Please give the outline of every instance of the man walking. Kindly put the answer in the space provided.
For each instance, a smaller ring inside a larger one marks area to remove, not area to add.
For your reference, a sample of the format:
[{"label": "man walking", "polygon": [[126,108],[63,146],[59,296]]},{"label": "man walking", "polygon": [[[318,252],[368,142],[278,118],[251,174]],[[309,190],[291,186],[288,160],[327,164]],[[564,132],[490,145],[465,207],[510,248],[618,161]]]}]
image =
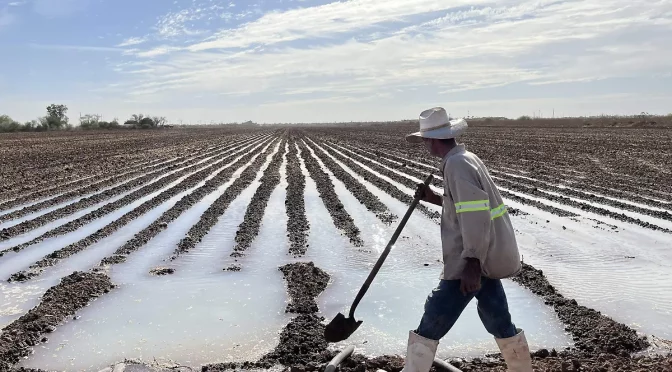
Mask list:
[{"label": "man walking", "polygon": [[424,143],[431,155],[442,158],[440,171],[443,175],[444,194],[440,196],[424,185],[419,185],[416,193],[422,200],[442,207],[441,232],[444,268],[438,285],[427,298],[422,318],[417,329],[409,333],[405,372],[429,372],[440,340],[448,333],[470,301],[475,297],[478,301],[478,313],[487,331],[492,334],[511,372],[532,372],[530,353],[524,333],[512,323],[504,290],[500,279],[512,277],[520,272],[521,264],[515,234],[505,205],[483,162],[474,154],[466,150],[465,146],[456,142],[456,138],[466,130],[467,124],[464,119],[451,120],[443,108],[438,107],[421,112],[419,120],[420,131],[406,136],[406,140],[412,143]]}]

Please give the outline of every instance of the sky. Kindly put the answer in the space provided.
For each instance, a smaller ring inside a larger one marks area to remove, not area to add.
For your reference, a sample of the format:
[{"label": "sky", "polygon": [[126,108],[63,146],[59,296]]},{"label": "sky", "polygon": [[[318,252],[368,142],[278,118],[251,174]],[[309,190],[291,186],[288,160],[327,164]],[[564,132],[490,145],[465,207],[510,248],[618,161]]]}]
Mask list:
[{"label": "sky", "polygon": [[164,116],[172,123],[197,123],[255,121],[261,123],[359,121],[414,119],[425,109],[441,105],[454,117],[539,115],[544,117],[610,114],[672,114],[672,0],[529,0],[433,0],[0,0],[0,112],[23,122],[43,115],[49,103],[67,104],[71,121],[77,123],[80,113],[124,120],[136,113]]}]

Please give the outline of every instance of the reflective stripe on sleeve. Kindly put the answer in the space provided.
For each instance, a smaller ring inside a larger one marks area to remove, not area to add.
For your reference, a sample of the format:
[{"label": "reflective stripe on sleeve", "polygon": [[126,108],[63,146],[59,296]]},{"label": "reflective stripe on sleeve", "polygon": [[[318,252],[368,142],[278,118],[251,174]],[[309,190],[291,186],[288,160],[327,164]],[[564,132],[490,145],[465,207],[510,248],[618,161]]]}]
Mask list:
[{"label": "reflective stripe on sleeve", "polygon": [[456,213],[472,212],[479,211],[486,211],[490,210],[489,200],[479,200],[475,201],[468,201],[460,202],[455,204]]},{"label": "reflective stripe on sleeve", "polygon": [[504,204],[501,205],[491,210],[491,219],[493,220],[504,215],[507,211],[507,206]]}]

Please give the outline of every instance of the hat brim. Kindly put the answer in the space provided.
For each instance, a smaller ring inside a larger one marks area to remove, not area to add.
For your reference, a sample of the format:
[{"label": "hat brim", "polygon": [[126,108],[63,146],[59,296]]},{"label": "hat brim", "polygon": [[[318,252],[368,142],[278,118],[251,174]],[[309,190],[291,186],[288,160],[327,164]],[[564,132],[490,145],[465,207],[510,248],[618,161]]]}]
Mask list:
[{"label": "hat brim", "polygon": [[444,139],[448,139],[455,138],[459,137],[468,127],[467,122],[463,119],[456,119],[450,121],[451,126],[448,126],[425,132],[417,132],[409,134],[405,138],[407,142],[414,143],[421,143],[423,140],[423,138]]}]

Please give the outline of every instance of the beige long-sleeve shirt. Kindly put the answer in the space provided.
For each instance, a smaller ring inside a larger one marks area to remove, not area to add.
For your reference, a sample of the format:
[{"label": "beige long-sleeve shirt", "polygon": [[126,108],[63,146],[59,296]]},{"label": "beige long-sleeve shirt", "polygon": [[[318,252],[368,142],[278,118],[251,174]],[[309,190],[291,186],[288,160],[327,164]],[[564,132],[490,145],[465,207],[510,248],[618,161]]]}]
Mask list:
[{"label": "beige long-sleeve shirt", "polygon": [[450,151],[444,158],[441,165],[444,183],[443,207],[441,223],[441,230],[444,266],[441,278],[448,280],[459,279],[467,258],[478,258],[481,264],[483,276],[495,279],[507,278],[519,274],[521,267],[518,247],[513,227],[503,200],[482,161],[474,154],[466,150],[465,146],[461,144]]}]

